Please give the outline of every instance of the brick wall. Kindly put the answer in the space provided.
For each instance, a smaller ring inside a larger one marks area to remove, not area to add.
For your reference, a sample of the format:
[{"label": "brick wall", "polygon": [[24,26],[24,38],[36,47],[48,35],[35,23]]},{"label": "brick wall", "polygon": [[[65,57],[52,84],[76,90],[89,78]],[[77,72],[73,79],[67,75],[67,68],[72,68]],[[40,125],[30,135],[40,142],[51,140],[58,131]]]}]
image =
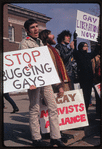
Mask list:
[{"label": "brick wall", "polygon": [[[12,12],[8,11],[8,6],[6,3],[3,8],[3,50],[4,52],[18,50],[19,45],[19,41],[20,43],[22,39],[22,28],[24,28],[23,26],[25,21],[30,18],[28,17],[22,17],[22,14],[21,16],[17,14],[19,13],[17,13],[13,14]],[[8,26],[10,26],[14,27],[14,42],[9,41],[8,36]],[[40,21],[37,21],[40,29],[38,30],[40,31],[46,28],[46,24],[47,23],[43,22],[43,18],[40,23]]]}]

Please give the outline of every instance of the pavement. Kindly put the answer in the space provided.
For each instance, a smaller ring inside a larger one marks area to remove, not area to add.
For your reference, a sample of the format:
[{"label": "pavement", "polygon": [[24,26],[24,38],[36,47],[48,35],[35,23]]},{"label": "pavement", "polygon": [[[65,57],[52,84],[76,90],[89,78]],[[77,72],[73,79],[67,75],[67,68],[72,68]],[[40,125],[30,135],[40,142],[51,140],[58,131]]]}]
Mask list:
[{"label": "pavement", "polygon": [[[23,95],[23,93],[14,95],[12,94],[10,95],[11,97],[15,102],[19,108],[19,111],[16,113],[11,114],[12,110],[13,111],[12,107],[9,103],[9,102],[4,99],[5,107],[8,107],[4,109],[3,110],[3,146],[4,148],[11,147],[32,147],[31,134],[30,135],[29,120],[29,101],[28,96],[25,92]],[[101,144],[101,121],[99,113],[97,116],[96,111],[96,102],[95,98],[91,100],[93,105],[88,109],[88,114],[89,126],[81,128],[66,130],[62,132],[65,138],[68,138],[68,141],[65,143],[64,144],[69,147],[92,147],[102,147]],[[50,142],[50,139],[49,134],[44,134],[46,135],[42,135],[44,141],[49,142]]]}]

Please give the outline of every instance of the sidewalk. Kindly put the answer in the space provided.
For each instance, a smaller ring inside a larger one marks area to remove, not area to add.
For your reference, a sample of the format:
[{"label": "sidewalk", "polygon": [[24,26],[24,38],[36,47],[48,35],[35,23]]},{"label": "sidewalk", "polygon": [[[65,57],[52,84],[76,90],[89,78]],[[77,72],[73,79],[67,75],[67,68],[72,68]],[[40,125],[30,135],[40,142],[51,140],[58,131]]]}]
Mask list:
[{"label": "sidewalk", "polygon": [[[11,95],[12,98],[16,103],[19,108],[19,112],[18,112],[14,114],[9,113],[13,111],[13,110],[10,104],[4,99],[5,106],[8,108],[3,110],[4,114],[3,113],[4,127],[4,145],[7,147],[31,147],[32,145],[31,137],[30,133],[29,124],[29,102],[27,94],[23,94],[21,95],[15,95],[17,96]],[[66,144],[64,145],[71,146],[96,146],[100,145],[100,117],[96,115],[95,104],[95,100],[96,99],[92,100],[93,105],[91,108],[90,106],[88,112],[89,122],[89,126],[88,126],[83,129],[78,129],[80,128],[69,130],[63,131],[63,134],[73,136],[73,138],[69,138]],[[43,138],[45,141],[50,142],[49,134],[46,134]],[[47,135],[47,139],[46,137]]]}]

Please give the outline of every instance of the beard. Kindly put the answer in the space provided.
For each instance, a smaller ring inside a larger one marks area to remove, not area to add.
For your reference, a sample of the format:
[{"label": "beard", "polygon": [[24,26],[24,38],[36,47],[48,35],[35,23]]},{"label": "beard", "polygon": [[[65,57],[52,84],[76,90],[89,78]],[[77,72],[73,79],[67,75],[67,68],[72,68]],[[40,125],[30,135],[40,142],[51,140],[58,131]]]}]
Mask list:
[{"label": "beard", "polygon": [[57,42],[53,39],[49,38],[47,39],[47,43],[51,45],[55,45],[56,43]]}]

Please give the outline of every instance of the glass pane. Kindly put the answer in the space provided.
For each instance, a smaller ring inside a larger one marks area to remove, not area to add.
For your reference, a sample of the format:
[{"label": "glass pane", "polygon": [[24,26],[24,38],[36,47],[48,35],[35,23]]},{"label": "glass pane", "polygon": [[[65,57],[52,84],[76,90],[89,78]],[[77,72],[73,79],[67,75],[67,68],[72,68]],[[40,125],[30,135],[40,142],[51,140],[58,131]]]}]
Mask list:
[{"label": "glass pane", "polygon": [[22,28],[22,38],[23,40],[26,36],[27,35],[25,30],[26,29]]},{"label": "glass pane", "polygon": [[8,30],[9,41],[14,41],[14,27],[10,26],[9,25]]}]

